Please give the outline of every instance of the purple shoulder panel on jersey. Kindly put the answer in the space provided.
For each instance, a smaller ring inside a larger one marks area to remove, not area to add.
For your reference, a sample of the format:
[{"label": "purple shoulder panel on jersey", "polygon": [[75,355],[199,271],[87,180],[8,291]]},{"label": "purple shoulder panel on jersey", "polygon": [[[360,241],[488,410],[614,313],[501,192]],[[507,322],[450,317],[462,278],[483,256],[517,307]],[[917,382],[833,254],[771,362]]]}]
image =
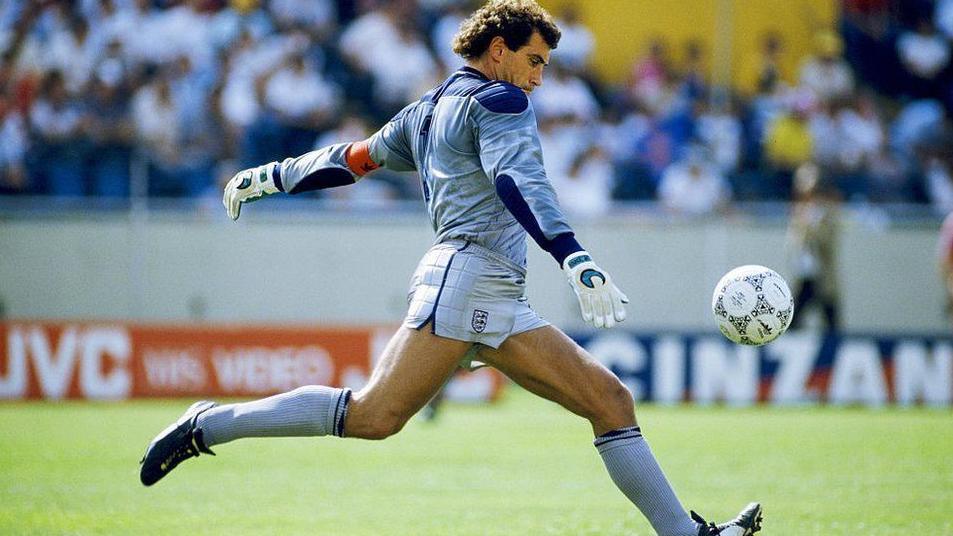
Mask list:
[{"label": "purple shoulder panel on jersey", "polygon": [[496,81],[484,85],[475,93],[474,97],[483,107],[492,112],[496,113],[519,114],[527,109],[529,102],[527,95],[523,90],[512,84],[501,81]]}]

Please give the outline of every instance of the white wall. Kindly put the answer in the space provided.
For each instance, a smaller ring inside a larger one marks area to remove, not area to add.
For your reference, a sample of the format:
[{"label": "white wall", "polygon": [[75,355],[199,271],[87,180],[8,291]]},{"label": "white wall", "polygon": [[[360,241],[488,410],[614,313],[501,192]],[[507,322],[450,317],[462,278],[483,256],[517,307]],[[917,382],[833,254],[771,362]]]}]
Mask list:
[{"label": "white wall", "polygon": [[[165,214],[136,222],[124,216],[70,219],[62,218],[0,221],[0,297],[10,318],[89,318],[176,321],[189,319],[198,302],[204,303],[204,318],[215,321],[315,322],[337,324],[398,322],[403,315],[408,280],[418,259],[432,241],[425,214],[362,218],[352,221],[330,216],[286,220],[247,218],[236,224],[195,216]],[[780,224],[764,226],[740,219],[693,223],[665,222],[632,215],[576,225],[577,235],[632,299],[630,327],[638,329],[665,328],[711,328],[708,310],[712,286],[732,266],[751,263],[764,264],[787,274],[783,245],[784,228]],[[945,331],[949,328],[941,313],[943,302],[934,262],[935,228],[878,231],[850,221],[845,227],[840,256],[845,326],[854,331]],[[534,307],[554,323],[566,327],[580,326],[576,302],[552,259],[530,244],[529,296]]]}]

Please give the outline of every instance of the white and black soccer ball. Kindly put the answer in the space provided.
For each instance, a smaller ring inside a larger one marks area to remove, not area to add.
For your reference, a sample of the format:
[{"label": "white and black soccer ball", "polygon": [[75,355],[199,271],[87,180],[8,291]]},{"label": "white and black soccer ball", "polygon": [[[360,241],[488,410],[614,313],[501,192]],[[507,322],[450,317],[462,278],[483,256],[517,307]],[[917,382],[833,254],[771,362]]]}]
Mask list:
[{"label": "white and black soccer ball", "polygon": [[794,313],[793,297],[786,281],[775,271],[761,265],[746,265],[735,268],[724,275],[715,287],[712,299],[712,310],[720,331],[730,340],[739,344],[759,346],[772,341],[786,331],[790,324]]}]

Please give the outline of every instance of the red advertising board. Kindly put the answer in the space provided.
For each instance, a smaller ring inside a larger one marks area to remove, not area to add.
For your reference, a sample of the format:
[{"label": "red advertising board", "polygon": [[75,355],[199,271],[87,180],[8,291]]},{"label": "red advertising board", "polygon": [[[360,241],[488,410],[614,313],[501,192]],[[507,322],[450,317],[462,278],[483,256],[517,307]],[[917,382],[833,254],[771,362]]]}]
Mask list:
[{"label": "red advertising board", "polygon": [[[172,396],[247,397],[268,395],[308,384],[361,387],[370,373],[373,351],[393,330],[372,327],[356,328],[330,328],[259,326],[179,325],[144,325],[108,322],[102,323],[80,322],[57,323],[41,322],[0,322],[0,399],[60,399],[64,398],[117,399]],[[458,398],[479,399],[494,398],[502,384],[499,374],[482,371],[470,378],[461,378],[451,390]]]}]

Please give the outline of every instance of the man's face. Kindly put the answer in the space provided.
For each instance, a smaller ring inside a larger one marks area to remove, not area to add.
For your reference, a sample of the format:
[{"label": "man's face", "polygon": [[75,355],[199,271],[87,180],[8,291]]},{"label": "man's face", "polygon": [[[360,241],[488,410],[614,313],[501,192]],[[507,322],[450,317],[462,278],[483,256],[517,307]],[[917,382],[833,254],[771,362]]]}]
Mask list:
[{"label": "man's face", "polygon": [[539,33],[534,32],[527,44],[515,51],[510,50],[504,46],[500,78],[519,87],[528,93],[542,84],[543,69],[549,62],[551,50]]}]

